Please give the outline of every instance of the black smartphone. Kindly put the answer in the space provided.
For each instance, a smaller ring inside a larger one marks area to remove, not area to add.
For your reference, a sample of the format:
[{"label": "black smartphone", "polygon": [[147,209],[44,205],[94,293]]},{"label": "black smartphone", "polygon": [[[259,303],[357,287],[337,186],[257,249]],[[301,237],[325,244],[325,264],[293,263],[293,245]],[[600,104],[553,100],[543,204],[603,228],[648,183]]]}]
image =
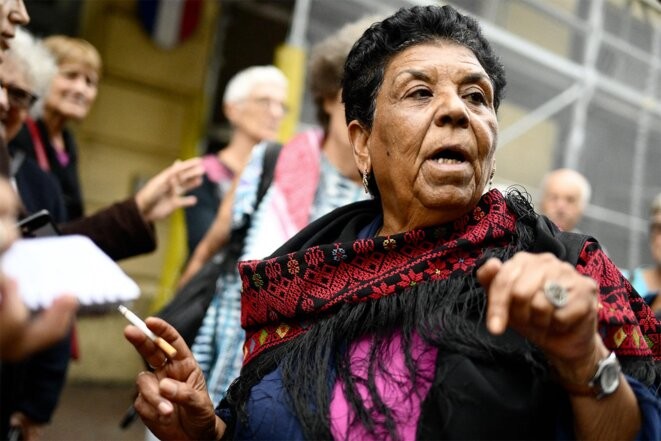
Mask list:
[{"label": "black smartphone", "polygon": [[44,209],[23,219],[18,222],[18,226],[21,232],[22,238],[33,238],[38,237],[57,236],[61,234],[54,222],[49,212]]}]

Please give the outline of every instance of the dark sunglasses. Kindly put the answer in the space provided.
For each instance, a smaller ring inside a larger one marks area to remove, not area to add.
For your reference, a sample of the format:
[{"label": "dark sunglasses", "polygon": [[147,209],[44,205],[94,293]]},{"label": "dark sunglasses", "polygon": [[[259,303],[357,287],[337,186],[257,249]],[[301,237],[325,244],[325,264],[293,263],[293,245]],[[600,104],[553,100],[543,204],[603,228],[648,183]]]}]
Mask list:
[{"label": "dark sunglasses", "polygon": [[23,89],[0,80],[0,88],[5,89],[7,92],[8,98],[10,105],[16,107],[24,109],[28,109],[37,101],[38,97],[35,95]]},{"label": "dark sunglasses", "polygon": [[661,223],[660,223],[655,222],[650,224],[650,232],[653,234],[661,234]]}]

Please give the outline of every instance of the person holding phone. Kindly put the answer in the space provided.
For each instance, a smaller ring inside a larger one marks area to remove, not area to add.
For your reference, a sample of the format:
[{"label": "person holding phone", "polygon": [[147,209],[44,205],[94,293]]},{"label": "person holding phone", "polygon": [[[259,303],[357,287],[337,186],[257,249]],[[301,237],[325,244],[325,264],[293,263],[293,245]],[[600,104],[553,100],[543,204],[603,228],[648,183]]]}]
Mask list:
[{"label": "person holding phone", "polygon": [[[177,161],[151,179],[133,196],[102,209],[96,213],[67,223],[60,223],[64,218],[54,219],[61,234],[81,234],[88,237],[111,258],[117,260],[153,251],[156,246],[154,222],[165,218],[176,209],[196,203],[196,199],[184,194],[200,183],[203,169],[198,158],[185,161]],[[4,363],[0,383],[1,400],[0,417],[0,437],[5,437],[9,426],[20,428],[27,439],[37,439],[42,426],[50,420],[65,382],[71,344],[67,334],[71,329],[71,320],[62,319],[58,324],[64,325],[67,333],[53,332],[55,344],[42,346],[28,358],[16,356],[11,358],[14,363]],[[36,71],[48,62],[50,55],[40,47],[40,43],[23,30],[17,30],[15,38],[0,67],[0,80],[4,100],[0,120],[3,133],[10,137],[15,136],[35,99],[41,92]],[[61,202],[56,181],[25,156],[19,165],[14,154],[11,170],[21,201],[20,216],[28,216],[32,211],[47,209]],[[69,304],[56,307],[56,311],[68,308]],[[23,172],[30,166],[30,174],[26,177]],[[4,142],[1,150],[6,151]]]}]

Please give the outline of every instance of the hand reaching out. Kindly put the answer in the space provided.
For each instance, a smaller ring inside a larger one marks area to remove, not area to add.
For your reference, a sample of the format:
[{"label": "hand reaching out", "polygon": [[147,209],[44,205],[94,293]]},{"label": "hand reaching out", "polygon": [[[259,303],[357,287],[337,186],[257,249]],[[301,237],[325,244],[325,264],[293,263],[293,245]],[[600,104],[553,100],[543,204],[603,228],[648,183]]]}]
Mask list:
[{"label": "hand reaching out", "polygon": [[[597,332],[598,308],[597,285],[595,281],[578,273],[574,267],[550,254],[535,254],[520,252],[504,263],[495,258],[487,261],[477,272],[478,279],[487,292],[487,327],[493,334],[501,334],[508,325],[543,350],[564,381],[574,383],[585,383],[593,374],[597,361],[609,354]],[[554,306],[543,291],[550,281],[566,289],[567,299],[565,306]]]},{"label": "hand reaching out", "polygon": [[141,188],[135,196],[136,203],[144,219],[150,222],[164,219],[177,209],[194,205],[197,199],[193,196],[186,196],[187,192],[201,184],[204,169],[200,158],[193,158],[183,161],[176,160],[175,163],[152,178]]}]

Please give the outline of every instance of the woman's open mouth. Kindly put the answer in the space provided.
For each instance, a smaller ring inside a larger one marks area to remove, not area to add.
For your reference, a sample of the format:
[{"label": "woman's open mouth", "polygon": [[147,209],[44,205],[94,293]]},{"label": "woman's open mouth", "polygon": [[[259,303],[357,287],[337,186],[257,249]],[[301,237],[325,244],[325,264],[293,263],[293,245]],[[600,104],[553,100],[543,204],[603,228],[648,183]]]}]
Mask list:
[{"label": "woman's open mouth", "polygon": [[443,149],[434,154],[431,159],[440,164],[460,164],[466,162],[466,158],[464,152],[457,149],[451,148]]}]

